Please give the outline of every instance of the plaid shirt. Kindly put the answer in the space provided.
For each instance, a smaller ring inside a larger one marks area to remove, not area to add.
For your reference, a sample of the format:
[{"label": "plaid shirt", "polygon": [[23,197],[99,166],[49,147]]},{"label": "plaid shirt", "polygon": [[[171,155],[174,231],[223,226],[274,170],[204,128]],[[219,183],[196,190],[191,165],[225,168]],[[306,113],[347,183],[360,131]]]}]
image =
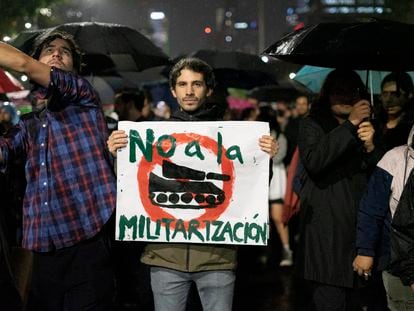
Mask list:
[{"label": "plaid shirt", "polygon": [[37,98],[48,98],[48,106],[40,113],[31,113],[24,116],[17,125],[4,138],[0,138],[0,149],[3,160],[0,167],[3,171],[7,169],[7,164],[12,157],[21,156],[26,160],[25,168],[27,185],[23,209],[23,247],[36,251],[45,252],[70,246],[92,237],[99,232],[110,217],[115,207],[116,193],[116,179],[112,165],[112,159],[106,146],[107,130],[104,115],[101,109],[99,100],[90,84],[84,79],[74,74],[54,68],[51,72],[51,82],[48,88],[38,88],[34,93]]}]

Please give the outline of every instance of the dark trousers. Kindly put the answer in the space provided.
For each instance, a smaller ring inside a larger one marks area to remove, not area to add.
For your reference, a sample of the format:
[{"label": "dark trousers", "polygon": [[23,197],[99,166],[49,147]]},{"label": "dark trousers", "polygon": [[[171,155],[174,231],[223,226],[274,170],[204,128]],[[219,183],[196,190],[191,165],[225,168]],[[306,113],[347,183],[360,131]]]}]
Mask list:
[{"label": "dark trousers", "polygon": [[62,311],[111,310],[114,287],[114,279],[110,259],[108,239],[101,233],[91,239],[79,243],[74,246],[58,250],[52,252],[42,253],[35,252],[33,259],[33,268],[31,292],[29,300],[29,310],[56,311]]},{"label": "dark trousers", "polygon": [[352,289],[319,283],[313,283],[312,296],[315,310],[320,311],[357,311],[362,309],[359,299],[358,295],[358,291]]},{"label": "dark trousers", "polygon": [[132,310],[146,311],[150,311],[154,310],[153,300],[153,296],[151,288],[150,275],[150,267],[140,262],[140,258],[145,246],[145,244],[138,242],[112,241],[112,259],[114,268],[116,283],[116,296],[115,303],[117,310],[123,310],[128,308]]}]

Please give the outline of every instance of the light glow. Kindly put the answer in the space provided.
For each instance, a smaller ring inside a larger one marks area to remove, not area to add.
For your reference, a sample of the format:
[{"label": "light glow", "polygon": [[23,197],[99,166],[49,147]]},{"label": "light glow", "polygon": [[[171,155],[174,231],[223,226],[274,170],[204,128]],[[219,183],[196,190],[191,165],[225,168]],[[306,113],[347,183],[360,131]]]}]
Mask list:
[{"label": "light glow", "polygon": [[161,11],[153,11],[155,12],[151,12],[150,17],[153,20],[163,20],[165,17],[165,13]]},{"label": "light glow", "polygon": [[265,63],[268,63],[269,61],[269,60],[268,56],[261,56],[261,60]]}]

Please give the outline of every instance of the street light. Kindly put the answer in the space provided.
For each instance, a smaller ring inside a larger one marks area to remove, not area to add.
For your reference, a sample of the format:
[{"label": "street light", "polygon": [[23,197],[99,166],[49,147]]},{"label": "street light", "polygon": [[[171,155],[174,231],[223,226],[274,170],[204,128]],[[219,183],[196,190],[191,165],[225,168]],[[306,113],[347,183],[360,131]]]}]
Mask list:
[{"label": "street light", "polygon": [[26,23],[24,24],[26,25],[24,25],[26,29],[30,29],[32,26],[32,24],[28,22]]},{"label": "street light", "polygon": [[235,23],[234,24],[234,28],[237,29],[247,29],[249,26],[247,22],[237,22]]},{"label": "street light", "polygon": [[153,11],[155,12],[151,12],[150,17],[153,20],[163,20],[165,17],[165,13],[161,11]]}]

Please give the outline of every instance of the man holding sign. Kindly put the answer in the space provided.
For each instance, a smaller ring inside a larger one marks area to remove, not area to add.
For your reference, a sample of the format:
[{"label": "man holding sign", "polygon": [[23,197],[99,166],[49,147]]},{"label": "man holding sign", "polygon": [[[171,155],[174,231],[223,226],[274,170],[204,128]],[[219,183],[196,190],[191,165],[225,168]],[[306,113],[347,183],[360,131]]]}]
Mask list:
[{"label": "man holding sign", "polygon": [[[188,292],[192,281],[196,283],[204,310],[217,310],[224,311],[232,309],[232,305],[235,276],[234,270],[236,265],[236,247],[232,245],[205,244],[173,243],[154,243],[147,246],[141,259],[145,263],[151,266],[151,282],[156,310],[185,310]],[[177,63],[170,72],[170,84],[172,93],[180,105],[180,109],[173,114],[170,120],[177,121],[215,121],[219,119],[214,107],[208,108],[205,104],[206,98],[211,95],[215,83],[212,68],[201,60],[193,58],[185,58]],[[108,147],[115,157],[117,149],[126,147],[128,143],[128,135],[123,131],[114,131],[108,141]],[[191,175],[195,175],[204,173],[197,170],[183,167],[167,161],[162,161],[163,171],[173,174],[179,171]],[[277,152],[277,142],[269,135],[263,135],[259,140],[259,145],[262,150],[272,156]],[[202,204],[218,204],[225,201],[224,193],[219,193],[220,189],[211,186],[209,187],[217,192],[209,203],[206,197]],[[222,179],[231,178],[222,172],[210,172],[207,168],[206,173],[207,179]],[[162,200],[154,196],[150,198],[162,206]],[[160,178],[149,172],[150,179]],[[131,142],[137,138],[130,136]],[[187,183],[185,179],[181,178],[182,183]],[[153,184],[162,184],[161,180]]]}]

